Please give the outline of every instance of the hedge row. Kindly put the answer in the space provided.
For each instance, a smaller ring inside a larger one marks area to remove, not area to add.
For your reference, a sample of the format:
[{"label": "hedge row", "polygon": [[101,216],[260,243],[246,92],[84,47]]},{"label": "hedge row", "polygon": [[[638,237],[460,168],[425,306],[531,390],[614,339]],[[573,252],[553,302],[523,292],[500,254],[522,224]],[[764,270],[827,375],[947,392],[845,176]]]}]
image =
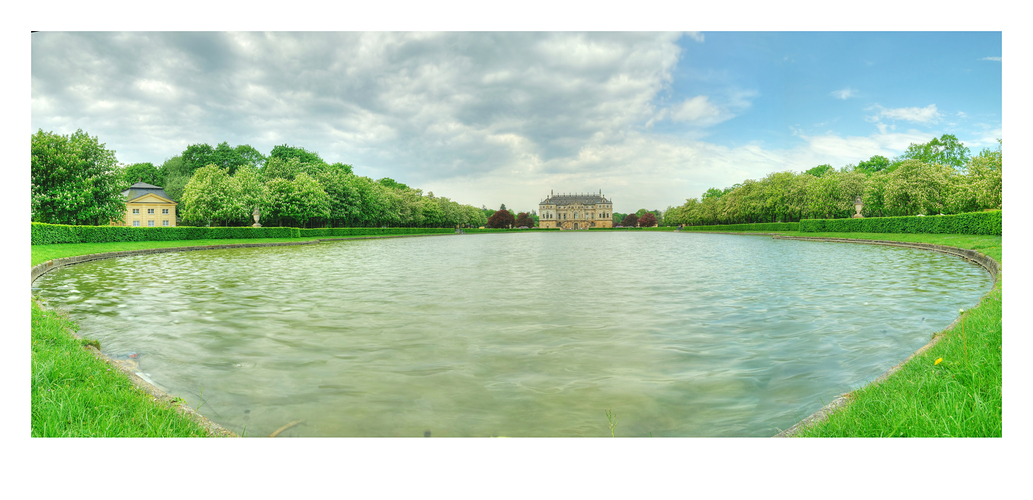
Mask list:
[{"label": "hedge row", "polygon": [[450,228],[363,228],[322,228],[300,229],[300,237],[318,237],[323,238],[365,236],[398,235],[401,234],[427,234],[454,233],[456,229]]},{"label": "hedge row", "polygon": [[706,232],[725,231],[732,231],[736,232],[749,231],[800,231],[800,222],[777,222],[775,223],[732,224],[725,225],[684,226],[681,231],[702,231]]},{"label": "hedge row", "polygon": [[984,212],[966,213],[952,215],[918,216],[847,219],[812,219],[804,220],[799,223],[801,232],[856,232],[879,233],[921,233],[944,234],[1002,235],[1002,211],[996,210]]},{"label": "hedge row", "polygon": [[47,224],[32,222],[31,227],[31,244],[90,243],[141,241],[163,241],[223,239],[274,238],[299,238],[299,228],[277,227],[191,227],[187,226],[167,227],[96,226],[80,226]]},{"label": "hedge row", "polygon": [[462,230],[467,234],[482,233],[514,232],[529,231],[556,231],[560,228],[537,228],[523,229],[508,229],[486,228],[466,228]]}]

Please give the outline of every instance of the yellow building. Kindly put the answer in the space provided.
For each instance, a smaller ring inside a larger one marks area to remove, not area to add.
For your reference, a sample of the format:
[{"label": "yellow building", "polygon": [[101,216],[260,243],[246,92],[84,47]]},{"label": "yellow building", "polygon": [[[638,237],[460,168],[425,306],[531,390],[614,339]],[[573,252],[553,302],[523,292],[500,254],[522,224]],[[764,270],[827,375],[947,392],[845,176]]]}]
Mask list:
[{"label": "yellow building", "polygon": [[176,203],[164,192],[163,188],[145,183],[139,182],[121,193],[126,199],[126,213],[122,221],[113,220],[110,225],[141,227],[176,227]]},{"label": "yellow building", "polygon": [[570,194],[556,195],[551,192],[549,197],[539,204],[539,227],[544,228],[581,229],[587,229],[592,227],[607,228],[613,227],[612,210],[612,201],[605,198],[600,190],[599,195],[591,194]]}]

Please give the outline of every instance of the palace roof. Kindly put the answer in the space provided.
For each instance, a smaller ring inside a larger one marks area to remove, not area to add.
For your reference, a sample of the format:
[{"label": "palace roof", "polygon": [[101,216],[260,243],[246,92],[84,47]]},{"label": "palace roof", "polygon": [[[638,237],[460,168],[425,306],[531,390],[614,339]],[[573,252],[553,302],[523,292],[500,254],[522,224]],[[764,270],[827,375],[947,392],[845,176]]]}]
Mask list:
[{"label": "palace roof", "polygon": [[588,205],[608,203],[611,202],[604,197],[596,194],[567,194],[557,195],[553,194],[540,203],[542,205],[546,204],[559,205],[568,205],[578,203]]},{"label": "palace roof", "polygon": [[156,186],[142,182],[137,182],[128,189],[122,192],[122,195],[125,196],[127,201],[131,201],[148,194],[153,194],[169,200],[171,201],[171,199],[164,191],[162,187]]}]

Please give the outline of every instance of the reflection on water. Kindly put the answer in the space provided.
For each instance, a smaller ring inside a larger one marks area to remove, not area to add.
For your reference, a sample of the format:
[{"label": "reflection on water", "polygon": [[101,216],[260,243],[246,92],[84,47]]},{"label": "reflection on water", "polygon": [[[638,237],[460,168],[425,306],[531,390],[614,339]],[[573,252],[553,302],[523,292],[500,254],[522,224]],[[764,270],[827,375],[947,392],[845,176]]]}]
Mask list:
[{"label": "reflection on water", "polygon": [[100,340],[105,354],[132,357],[147,378],[230,430],[264,436],[298,419],[282,436],[506,436],[609,436],[606,408],[618,414],[617,436],[770,436],[804,418],[837,395],[863,385],[909,355],[989,289],[991,278],[979,267],[948,255],[907,249],[708,234],[583,232],[479,235],[346,241],[294,247],[250,248],[151,255],[86,263],[49,273],[35,283],[51,305],[68,311],[87,336]]}]

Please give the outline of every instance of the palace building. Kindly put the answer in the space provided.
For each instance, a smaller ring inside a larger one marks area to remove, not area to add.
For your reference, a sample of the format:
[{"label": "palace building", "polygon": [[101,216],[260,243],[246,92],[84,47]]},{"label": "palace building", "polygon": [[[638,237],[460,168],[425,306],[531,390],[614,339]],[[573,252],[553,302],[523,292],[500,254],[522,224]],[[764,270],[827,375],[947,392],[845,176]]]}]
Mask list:
[{"label": "palace building", "polygon": [[593,227],[604,228],[613,227],[612,208],[612,201],[604,197],[601,191],[598,195],[594,194],[566,194],[556,195],[551,192],[549,197],[539,204],[539,227],[544,228],[580,229],[588,229]]}]

